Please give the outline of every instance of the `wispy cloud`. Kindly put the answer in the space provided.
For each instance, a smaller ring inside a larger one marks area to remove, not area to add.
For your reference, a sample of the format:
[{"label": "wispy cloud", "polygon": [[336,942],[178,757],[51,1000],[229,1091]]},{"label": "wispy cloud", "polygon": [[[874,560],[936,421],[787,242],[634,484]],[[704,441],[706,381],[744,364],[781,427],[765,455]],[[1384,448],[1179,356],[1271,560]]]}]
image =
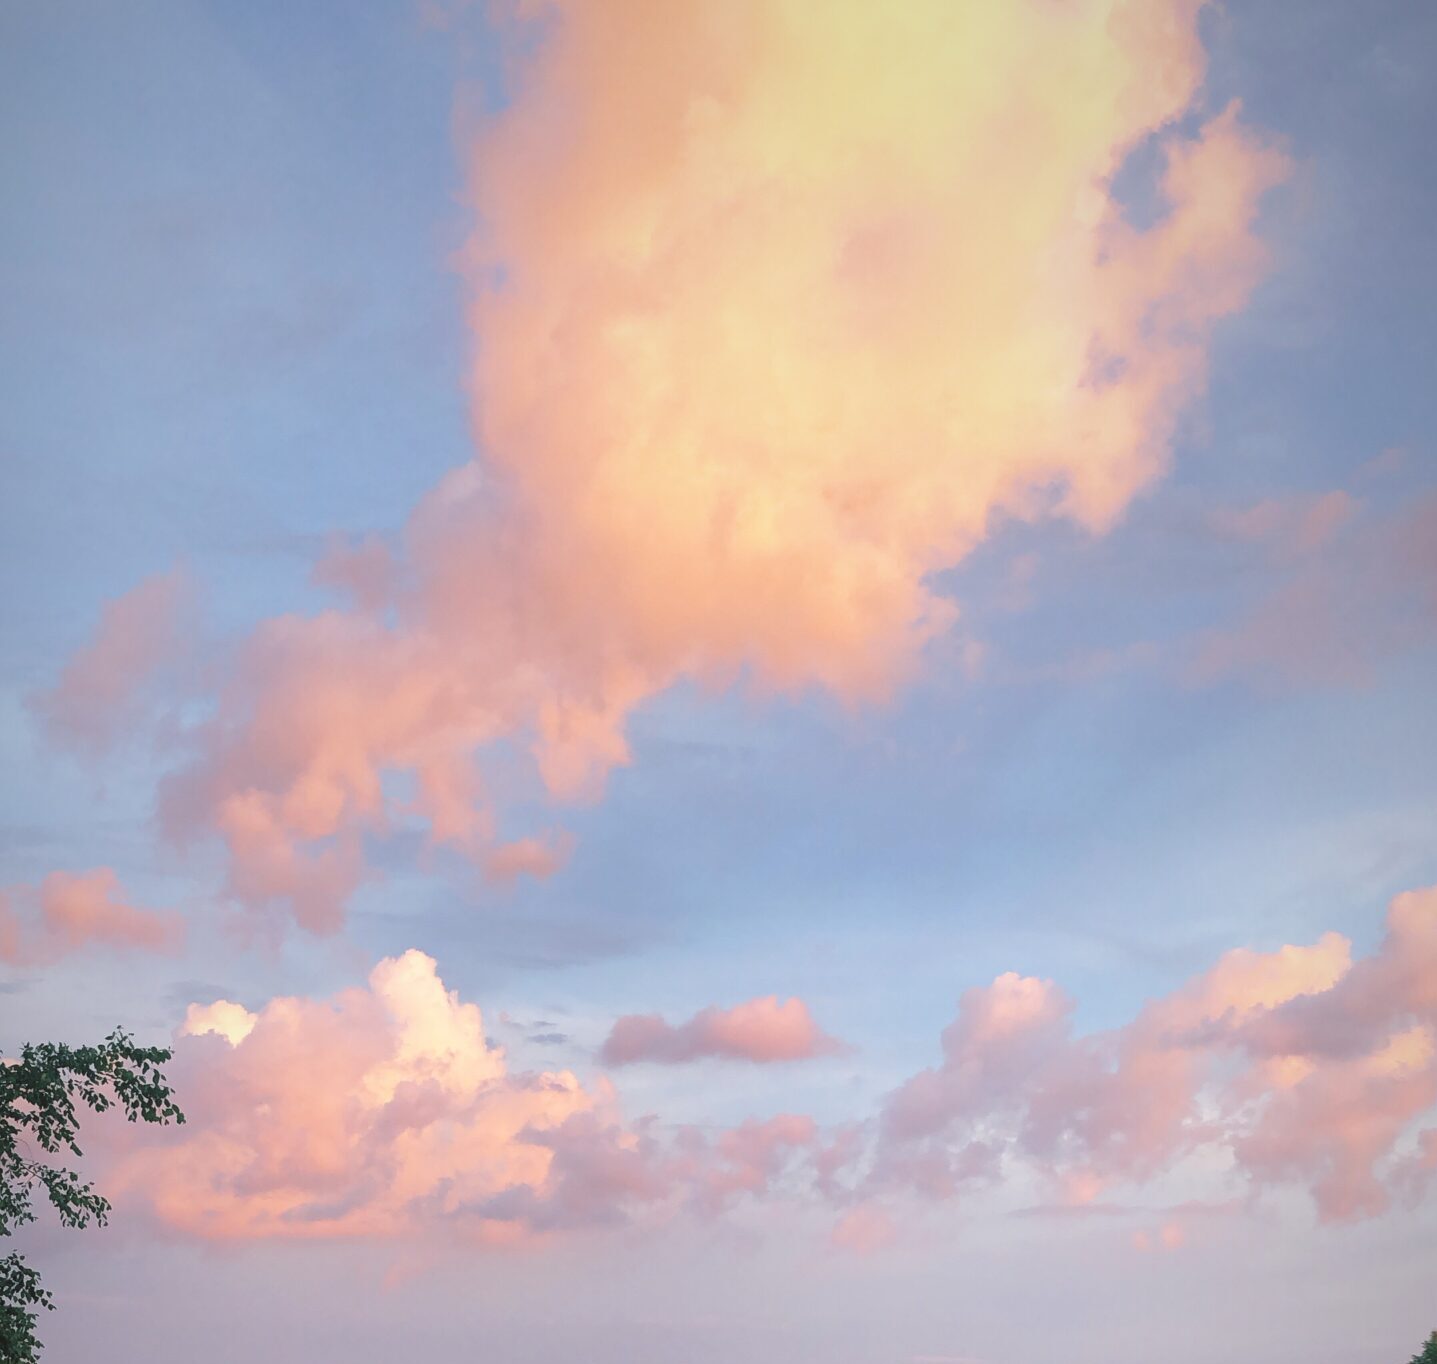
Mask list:
[{"label": "wispy cloud", "polygon": [[0,890],[0,961],[23,966],[46,964],[86,948],[99,947],[112,950],[178,953],[185,936],[185,920],[176,912],[147,909],[129,903],[113,869],[103,867],[81,872],[57,871],[49,873],[38,886],[13,886]]}]

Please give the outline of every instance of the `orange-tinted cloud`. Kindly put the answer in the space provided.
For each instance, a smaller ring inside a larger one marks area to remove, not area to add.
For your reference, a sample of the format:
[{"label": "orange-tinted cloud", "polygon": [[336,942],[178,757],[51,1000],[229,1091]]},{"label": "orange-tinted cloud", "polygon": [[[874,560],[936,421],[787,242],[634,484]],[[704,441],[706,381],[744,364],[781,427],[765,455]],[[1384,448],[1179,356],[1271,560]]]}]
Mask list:
[{"label": "orange-tinted cloud", "polygon": [[681,1024],[671,1025],[658,1015],[626,1015],[617,1020],[603,1046],[601,1056],[608,1065],[623,1065],[643,1061],[676,1064],[707,1058],[720,1058],[763,1063],[809,1059],[841,1050],[841,1044],[820,1030],[802,999],[792,998],[780,1002],[775,995],[751,1000],[726,1009],[709,1006]]},{"label": "orange-tinted cloud", "polygon": [[[481,864],[546,873],[556,859],[494,851],[499,823],[478,760],[497,741],[526,746],[552,798],[590,798],[627,755],[626,724],[635,707],[682,678],[881,699],[913,672],[925,644],[956,618],[930,577],[970,553],[995,516],[1061,514],[1100,531],[1164,468],[1178,415],[1202,387],[1212,325],[1241,307],[1265,265],[1253,218],[1284,163],[1242,127],[1237,107],[1200,117],[1199,0],[1107,0],[1035,5],[708,0],[526,3],[494,6],[499,27],[518,26],[510,105],[476,129],[465,160],[479,226],[465,258],[473,287],[475,461],[448,474],[412,513],[396,551],[374,540],[332,550],[316,573],[352,599],[346,610],[269,620],[247,641],[187,764],[161,793],[166,824],[178,837],[218,833],[230,850],[229,893],[244,905],[291,911],[311,931],[332,931],[363,872],[362,840],[408,820]],[[1154,221],[1135,227],[1111,189],[1128,152],[1152,138],[1161,154]]]},{"label": "orange-tinted cloud", "polygon": [[1387,936],[1377,953],[1353,964],[1347,939],[1330,933],[1311,946],[1227,953],[1211,970],[1142,1010],[1132,1022],[1108,1033],[1074,1036],[1070,1003],[1051,983],[1009,975],[963,996],[956,1021],[943,1035],[944,1062],[909,1079],[887,1102],[870,1182],[876,1189],[902,1183],[938,1197],[995,1178],[1002,1160],[1023,1160],[1060,1185],[1091,1199],[1107,1187],[1152,1179],[1202,1147],[1223,1148],[1255,1187],[1294,1181],[1305,1184],[1325,1220],[1347,1220],[1382,1212],[1394,1187],[1420,1189],[1421,1157],[1402,1155],[1404,1135],[1437,1101],[1437,893],[1435,889],[1398,896],[1389,910]]},{"label": "orange-tinted cloud", "polygon": [[378,964],[365,988],[345,990],[331,1000],[276,998],[253,1013],[227,1000],[191,1008],[176,1038],[175,1081],[185,1097],[187,1125],[123,1153],[114,1179],[172,1229],[207,1238],[392,1236],[451,1213],[473,1235],[492,1238],[505,1230],[457,1215],[462,1207],[518,1185],[543,1185],[552,1157],[534,1138],[601,1102],[566,1071],[516,1077],[508,1073],[502,1051],[487,1043],[480,1010],[445,989],[430,958],[413,951]]},{"label": "orange-tinted cloud", "polygon": [[83,872],[56,871],[48,874],[38,887],[12,887],[0,894],[0,960],[19,965],[44,964],[92,945],[121,950],[177,952],[184,939],[184,922],[177,913],[140,908],[127,902],[115,872],[107,867]]},{"label": "orange-tinted cloud", "polygon": [[226,1000],[191,1006],[177,1035],[173,1078],[184,1100],[188,1123],[169,1132],[125,1132],[108,1180],[174,1231],[212,1239],[449,1236],[457,1240],[499,1241],[683,1207],[714,1214],[741,1197],[763,1194],[817,1135],[811,1119],[789,1114],[711,1134],[684,1127],[660,1140],[649,1123],[625,1124],[605,1083],[586,1088],[571,1072],[515,1073],[508,1069],[502,1049],[487,1042],[480,1010],[444,987],[431,958],[412,950],[376,966],[366,988],[345,990],[329,1001],[278,997],[255,1012]]},{"label": "orange-tinted cloud", "polygon": [[136,713],[146,686],[158,671],[171,662],[183,641],[186,614],[191,604],[191,589],[187,578],[177,570],[150,578],[104,606],[93,639],[68,662],[55,687],[34,697],[31,704],[51,734],[63,742],[91,750],[101,750],[111,745]]},{"label": "orange-tinted cloud", "polygon": [[[514,1073],[486,1037],[479,1009],[443,987],[433,961],[416,950],[378,964],[365,987],[325,1000],[279,998],[254,1011],[228,1000],[190,1006],[176,1039],[175,1076],[190,1121],[180,1130],[125,1130],[106,1177],[172,1229],[204,1238],[412,1237],[503,1242],[578,1228],[723,1214],[745,1199],[812,1197],[840,1211],[830,1239],[841,1249],[875,1250],[897,1235],[903,1191],[935,1199],[1035,1174],[1053,1188],[1065,1213],[1113,1211],[1102,1196],[1176,1172],[1191,1155],[1221,1153],[1252,1190],[1295,1184],[1310,1191],[1322,1219],[1338,1222],[1379,1214],[1393,1197],[1421,1199],[1437,1171],[1437,1134],[1420,1123],[1437,1105],[1437,888],[1396,898],[1381,947],[1354,963],[1346,939],[1331,933],[1310,946],[1227,953],[1211,968],[1108,1033],[1075,1035],[1070,1001],[1049,982],[1011,974],[963,995],[938,1066],[914,1076],[886,1100],[876,1119],[822,1132],[808,1115],[783,1113],[716,1130],[623,1117],[607,1081],[586,1085],[570,1072]],[[1232,1205],[1186,1204],[1136,1239],[1149,1248],[1178,1249],[1190,1215]]]}]

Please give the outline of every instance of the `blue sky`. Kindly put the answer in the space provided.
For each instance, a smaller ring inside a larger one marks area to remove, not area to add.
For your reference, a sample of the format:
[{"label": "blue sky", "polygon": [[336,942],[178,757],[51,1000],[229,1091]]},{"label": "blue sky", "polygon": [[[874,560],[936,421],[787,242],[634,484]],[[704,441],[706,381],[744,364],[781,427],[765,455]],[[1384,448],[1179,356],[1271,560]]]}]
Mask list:
[{"label": "blue sky", "polygon": [[[1076,1000],[1080,1030],[1113,1029],[1238,945],[1266,951],[1335,930],[1372,952],[1391,896],[1437,881],[1436,589],[1393,568],[1407,518],[1437,493],[1436,184],[1426,165],[1437,114],[1437,11],[1413,3],[1231,3],[1203,14],[1208,111],[1240,98],[1246,119],[1285,146],[1294,169],[1261,210],[1271,265],[1246,306],[1214,330],[1206,393],[1185,409],[1166,475],[1136,495],[1111,533],[996,519],[978,551],[934,581],[960,608],[960,627],[928,644],[917,676],[887,705],[683,682],[646,700],[629,719],[632,754],[597,799],[562,812],[575,852],[557,875],[499,885],[405,832],[376,842],[343,934],[244,949],[228,934],[218,847],[172,848],[154,834],[154,792],[174,750],[126,740],[97,767],[49,742],[29,705],[89,638],[103,602],[178,564],[198,586],[197,669],[224,670],[235,640],[265,618],[326,606],[310,567],[337,534],[393,534],[443,473],[471,458],[469,291],[457,258],[473,226],[462,151],[473,109],[498,101],[496,41],[472,11],[438,22],[413,4],[79,4],[11,5],[0,19],[0,97],[8,210],[0,219],[4,618],[0,622],[3,883],[32,885],[57,868],[112,867],[137,904],[180,908],[190,925],[183,958],[86,955],[7,973],[0,1040],[89,1037],[116,1022],[161,1039],[194,1001],[330,995],[410,946],[434,956],[446,985],[478,1003],[513,1064],[590,1072],[614,1017],[796,995],[854,1051],[794,1067],[640,1067],[616,1078],[627,1111],[710,1125],[791,1107],[840,1124],[934,1061],[959,994],[1010,970],[1058,981]],[[441,1264],[375,1305],[348,1299],[349,1276],[382,1274],[385,1252],[362,1246],[251,1248],[199,1259],[132,1229],[86,1247],[40,1243],[62,1295],[51,1364],[82,1360],[107,1336],[112,1359],[252,1358],[244,1300],[263,1297],[301,1358],[381,1358],[401,1339],[437,1359],[1032,1360],[1085,1331],[1079,1358],[1147,1359],[1163,1323],[1234,1298],[1261,1362],[1394,1359],[1430,1325],[1431,1206],[1352,1229],[1312,1228],[1310,1210],[1280,1202],[1252,1232],[1249,1291],[1222,1268],[1240,1227],[1196,1252],[1178,1284],[1165,1260],[1106,1276],[1086,1265],[1087,1222],[1038,1224],[961,1213],[970,1236],[926,1228],[888,1259],[805,1266],[782,1238],[731,1244],[682,1227],[662,1257],[630,1239],[609,1253],[582,1241],[545,1262]],[[1247,654],[1205,671],[1202,652],[1307,582],[1324,605],[1296,659]],[[1232,529],[1259,504],[1299,507],[1339,491],[1353,503],[1337,534],[1310,553]],[[1032,1256],[1052,1306],[1005,1347],[1002,1324],[1029,1311],[1011,1276]],[[645,1321],[631,1274],[671,1281],[672,1317]],[[285,1294],[291,1273],[348,1309],[321,1322]],[[544,793],[528,780],[505,813],[516,836],[544,817]],[[571,1285],[572,1316],[544,1322],[546,1274]],[[188,1303],[160,1313],[151,1279],[172,1280]],[[499,1315],[497,1354],[460,1349]],[[1147,1303],[1119,1325],[1119,1302]]]}]

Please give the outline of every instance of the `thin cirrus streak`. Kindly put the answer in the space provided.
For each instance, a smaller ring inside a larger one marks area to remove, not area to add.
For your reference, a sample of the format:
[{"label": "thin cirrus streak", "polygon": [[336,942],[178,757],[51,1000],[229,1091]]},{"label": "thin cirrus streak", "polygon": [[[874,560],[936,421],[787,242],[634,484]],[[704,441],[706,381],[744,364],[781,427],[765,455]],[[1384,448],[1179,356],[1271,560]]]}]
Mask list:
[{"label": "thin cirrus streak", "polygon": [[[231,898],[333,933],[366,870],[363,840],[407,819],[499,874],[551,871],[562,860],[560,835],[502,853],[496,804],[475,759],[500,739],[525,743],[552,798],[589,797],[627,756],[626,722],[636,707],[681,678],[881,699],[912,672],[923,646],[957,616],[926,580],[971,551],[996,516],[1060,514],[1101,532],[1163,468],[1180,412],[1202,387],[1210,329],[1243,305],[1266,263],[1252,223],[1285,163],[1243,127],[1235,104],[1193,127],[1204,66],[1195,0],[1094,0],[1067,5],[801,4],[762,0],[596,5],[562,2],[496,6],[499,27],[519,29],[511,105],[475,131],[465,158],[479,225],[466,256],[473,292],[475,461],[448,474],[408,517],[401,546],[340,544],[316,568],[317,581],[350,591],[347,608],[268,619],[245,641],[186,762],[161,787],[162,821],[175,839],[217,834],[228,848]],[[1163,156],[1156,221],[1134,226],[1111,189],[1128,152],[1151,138]],[[397,802],[384,779],[410,775],[413,798]]]},{"label": "thin cirrus streak", "polygon": [[93,945],[122,950],[174,953],[180,949],[185,935],[185,920],[176,912],[147,909],[128,903],[115,871],[103,867],[81,872],[53,871],[37,886],[13,886],[0,890],[0,961],[19,966],[44,965]]},{"label": "thin cirrus streak", "polygon": [[[915,1074],[887,1098],[875,1118],[825,1132],[807,1115],[784,1113],[714,1132],[625,1118],[607,1080],[585,1086],[572,1072],[516,1073],[485,1039],[479,1010],[443,987],[432,959],[414,951],[376,966],[367,986],[326,1001],[277,998],[255,1013],[227,1001],[191,1008],[175,1042],[190,1122],[166,1133],[131,1129],[109,1154],[116,1186],[177,1231],[205,1238],[425,1237],[484,1243],[548,1236],[579,1228],[724,1214],[745,1199],[807,1199],[838,1213],[831,1240],[840,1249],[870,1253],[894,1241],[910,1204],[1036,1180],[1060,1191],[1072,1207],[1100,1208],[1102,1195],[1151,1183],[1202,1152],[1226,1152],[1230,1173],[1204,1176],[1230,1198],[1235,1182],[1252,1193],[1293,1185],[1309,1190],[1321,1219],[1338,1222],[1379,1215],[1393,1198],[1418,1201],[1437,1173],[1437,1094],[1437,886],[1395,898],[1379,949],[1356,962],[1340,934],[1266,953],[1239,948],[1111,1033],[1073,1035],[1070,1002],[1052,983],[1010,973],[963,995],[937,1067]],[[1179,1215],[1134,1236],[1137,1247],[1178,1250],[1187,1235]]]}]

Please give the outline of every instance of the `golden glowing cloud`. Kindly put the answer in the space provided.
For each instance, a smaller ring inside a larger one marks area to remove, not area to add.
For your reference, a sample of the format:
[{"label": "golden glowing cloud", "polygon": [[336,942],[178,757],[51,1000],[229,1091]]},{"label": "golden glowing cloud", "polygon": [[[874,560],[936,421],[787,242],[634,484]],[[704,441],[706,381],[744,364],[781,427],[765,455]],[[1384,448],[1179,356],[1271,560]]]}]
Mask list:
[{"label": "golden glowing cloud", "polygon": [[[590,795],[628,754],[625,727],[633,708],[683,677],[880,699],[912,672],[923,645],[956,617],[930,575],[963,559],[998,516],[1066,515],[1101,531],[1165,465],[1180,412],[1202,385],[1212,324],[1242,306],[1265,264],[1253,219],[1283,162],[1242,127],[1236,107],[1202,116],[1198,0],[1071,0],[1014,4],[769,0],[556,0],[495,9],[527,37],[512,65],[513,102],[476,131],[466,155],[478,226],[471,248],[475,461],[448,474],[409,517],[400,554],[373,540],[331,548],[316,578],[351,593],[351,609],[265,622],[242,649],[189,766],[167,784],[161,804],[173,834],[217,833],[229,845],[231,896],[333,932],[364,870],[359,836],[411,815],[498,877],[554,870],[567,845],[554,830],[505,843],[475,758],[497,740],[526,743],[551,795]],[[1130,222],[1112,187],[1128,153],[1152,139],[1160,167],[1150,221]],[[412,776],[413,799],[397,803],[384,777]]]}]

